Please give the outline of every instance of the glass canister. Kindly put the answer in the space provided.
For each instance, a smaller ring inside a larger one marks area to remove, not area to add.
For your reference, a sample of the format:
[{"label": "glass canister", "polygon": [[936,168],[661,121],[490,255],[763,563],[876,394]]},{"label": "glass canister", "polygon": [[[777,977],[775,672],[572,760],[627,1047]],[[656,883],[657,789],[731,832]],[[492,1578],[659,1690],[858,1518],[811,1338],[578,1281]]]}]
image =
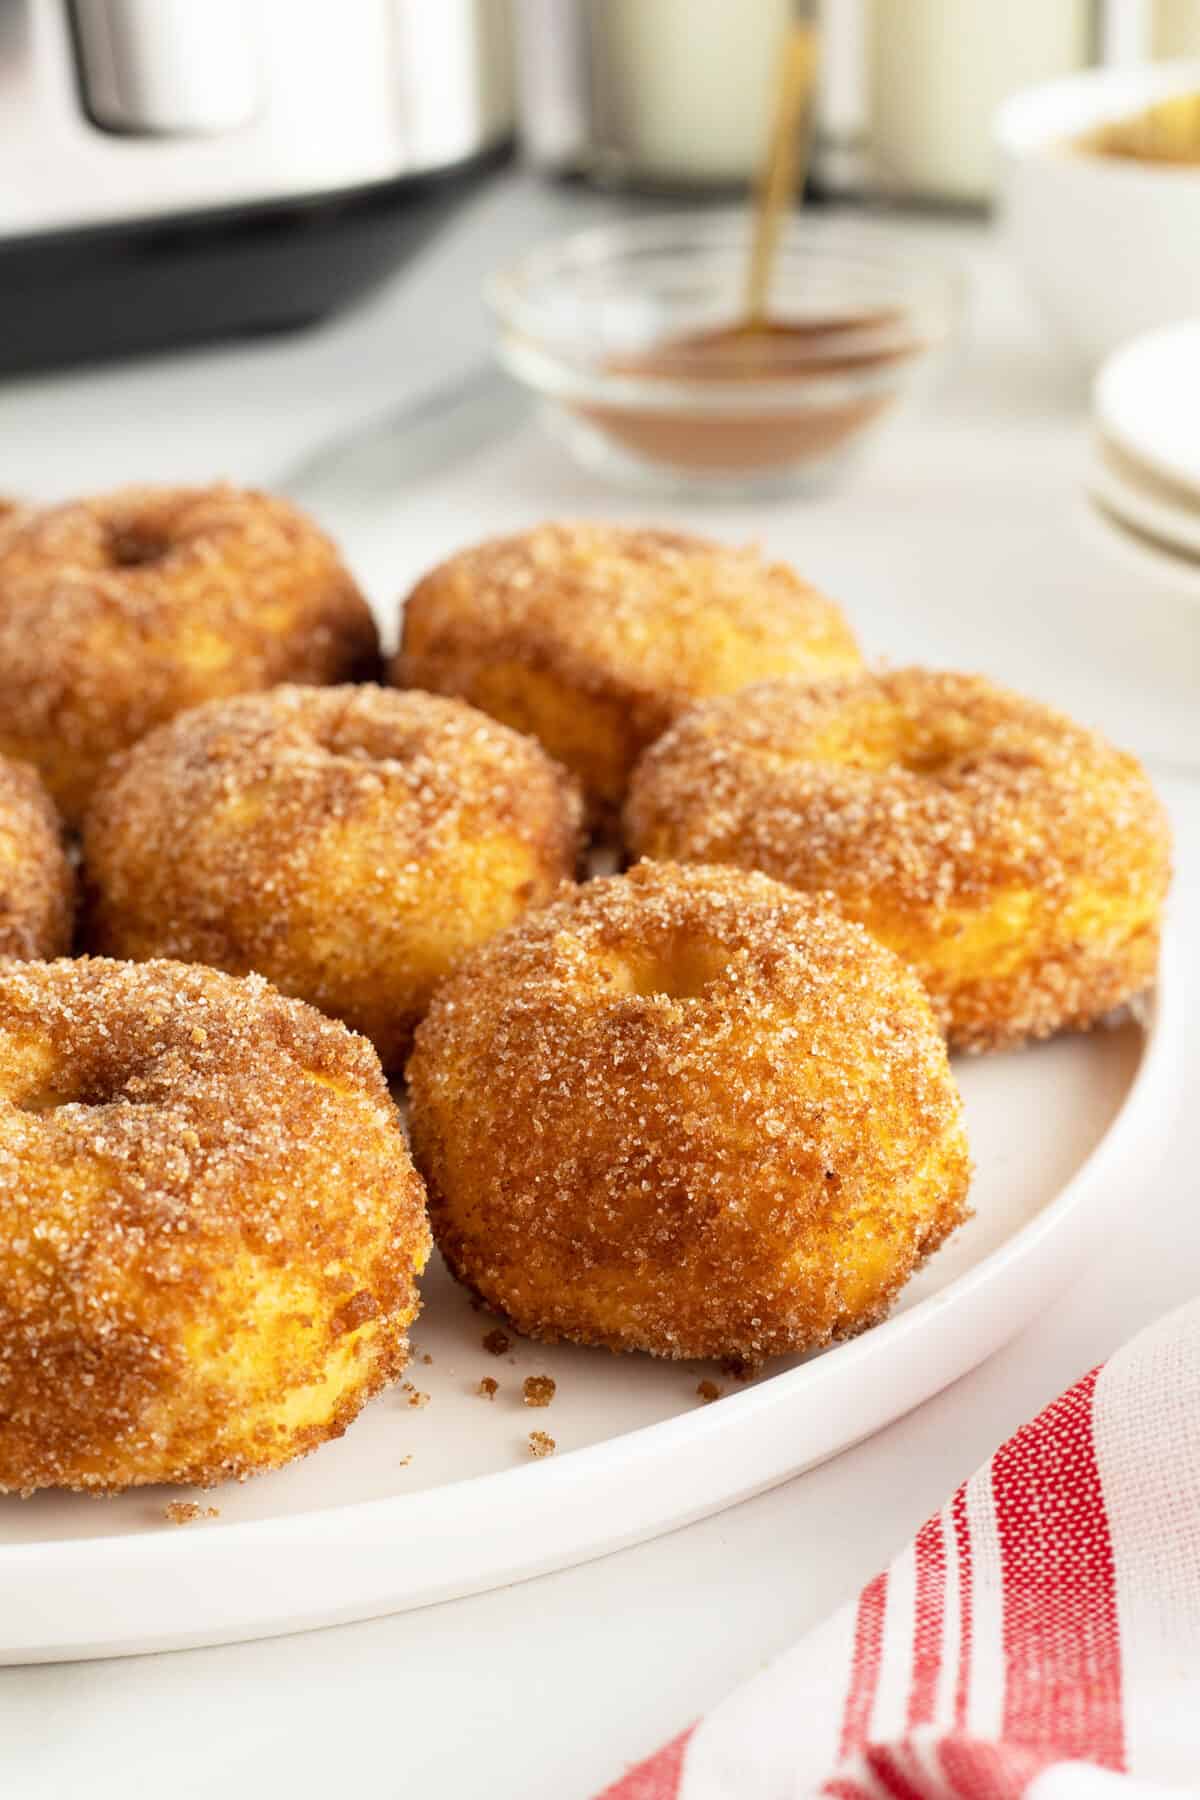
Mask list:
[{"label": "glass canister", "polygon": [[990,199],[993,177],[992,122],[999,103],[1018,89],[1082,69],[1097,58],[1098,22],[1093,0],[866,0],[866,71],[869,186],[882,197],[978,206]]},{"label": "glass canister", "polygon": [[662,190],[717,189],[746,184],[758,167],[771,108],[778,57],[797,7],[796,0],[517,0],[519,125],[526,152],[537,165],[554,171],[582,173],[600,181]]},{"label": "glass canister", "polygon": [[1188,58],[1200,56],[1200,0],[1153,0],[1150,22],[1150,48],[1154,59]]}]

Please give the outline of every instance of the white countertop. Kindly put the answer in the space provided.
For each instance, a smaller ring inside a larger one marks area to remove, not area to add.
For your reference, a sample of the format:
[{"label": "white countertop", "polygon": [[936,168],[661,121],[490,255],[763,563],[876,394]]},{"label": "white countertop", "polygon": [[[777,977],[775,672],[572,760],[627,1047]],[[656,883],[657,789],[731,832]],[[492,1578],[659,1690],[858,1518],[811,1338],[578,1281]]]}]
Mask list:
[{"label": "white countertop", "polygon": [[[368,1783],[380,1795],[423,1792],[442,1800],[580,1800],[672,1733],[854,1591],[1002,1437],[1143,1323],[1200,1290],[1200,1117],[1182,1108],[1168,1143],[1147,1146],[1145,1186],[1129,1195],[1127,1229],[1051,1313],[977,1372],[863,1446],[761,1498],[651,1544],[515,1588],[398,1617],[265,1643],[130,1660],[0,1671],[0,1762],[6,1790],[27,1800],[165,1790],[176,1796],[326,1795]],[[1086,387],[1050,348],[990,234],[977,225],[874,223],[969,262],[976,294],[968,340],[927,412],[897,426],[846,486],[816,500],[702,511],[613,494],[568,466],[531,424],[368,510],[332,507],[325,515],[384,611],[420,567],[467,538],[557,513],[685,519],[721,535],[759,538],[843,601],[872,652],[980,668],[1065,706],[1147,756],[1175,819],[1178,850],[1174,913],[1182,924],[1200,910],[1200,604],[1108,557],[1081,522]],[[477,295],[480,274],[511,251],[615,203],[504,177],[480,194],[420,260],[350,316],[305,335],[0,387],[0,490],[51,497],[139,478],[275,480],[318,442],[480,361],[487,337]],[[1200,956],[1185,932],[1179,977],[1187,986],[1183,1080],[1194,1093],[1200,1061]]]}]

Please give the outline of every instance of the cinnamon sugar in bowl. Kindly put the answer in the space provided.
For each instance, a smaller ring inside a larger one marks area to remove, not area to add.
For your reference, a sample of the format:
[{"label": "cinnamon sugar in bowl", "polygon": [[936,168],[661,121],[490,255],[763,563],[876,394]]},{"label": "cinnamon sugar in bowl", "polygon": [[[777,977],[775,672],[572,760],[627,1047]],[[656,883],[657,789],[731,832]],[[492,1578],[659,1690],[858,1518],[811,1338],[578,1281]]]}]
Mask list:
[{"label": "cinnamon sugar in bowl", "polygon": [[954,271],[888,247],[879,233],[828,222],[793,219],[780,236],[769,324],[751,331],[740,320],[750,221],[743,212],[670,214],[586,231],[531,252],[491,279],[486,292],[498,325],[498,356],[509,372],[540,396],[545,423],[583,464],[607,476],[643,487],[709,495],[769,492],[819,484],[842,467],[898,408],[917,393],[955,331],[961,311],[961,284]]}]

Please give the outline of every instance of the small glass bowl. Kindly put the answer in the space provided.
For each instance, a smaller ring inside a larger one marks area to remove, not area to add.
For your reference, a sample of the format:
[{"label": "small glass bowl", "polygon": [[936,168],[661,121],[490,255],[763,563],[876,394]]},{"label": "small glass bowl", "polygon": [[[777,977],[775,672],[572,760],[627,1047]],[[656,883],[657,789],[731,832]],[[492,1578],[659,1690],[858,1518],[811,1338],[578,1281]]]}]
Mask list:
[{"label": "small glass bowl", "polygon": [[798,331],[776,331],[764,359],[735,339],[690,349],[691,340],[735,326],[740,316],[751,222],[743,211],[671,214],[584,231],[530,252],[489,280],[485,293],[498,325],[498,356],[508,372],[540,396],[546,424],[583,465],[628,484],[679,494],[754,495],[824,484],[926,380],[962,316],[961,277],[940,265],[887,250],[841,221],[790,220],[781,234],[772,281],[771,320]]}]

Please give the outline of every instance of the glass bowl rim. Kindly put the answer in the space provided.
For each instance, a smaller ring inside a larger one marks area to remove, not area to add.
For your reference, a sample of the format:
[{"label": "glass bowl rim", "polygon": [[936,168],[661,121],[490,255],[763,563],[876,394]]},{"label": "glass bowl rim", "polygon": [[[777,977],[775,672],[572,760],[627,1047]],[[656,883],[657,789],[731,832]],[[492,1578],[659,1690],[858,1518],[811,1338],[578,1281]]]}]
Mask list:
[{"label": "glass bowl rim", "polygon": [[[746,384],[730,383],[728,392],[711,379],[638,375],[614,370],[607,362],[613,350],[581,332],[556,331],[547,323],[545,301],[529,297],[560,274],[616,267],[633,253],[677,250],[699,254],[740,250],[748,241],[752,221],[746,207],[703,211],[675,211],[593,225],[537,243],[486,277],[483,297],[500,331],[498,354],[511,373],[539,390],[620,405],[648,406],[655,410],[686,411],[702,404],[705,411],[747,411]],[[822,371],[819,355],[794,379],[782,371],[754,381],[755,411],[826,404],[840,396],[900,385],[956,335],[965,310],[968,282],[965,271],[951,259],[874,242],[841,219],[816,221],[793,215],[784,226],[778,247],[781,260],[795,255],[834,270],[870,273],[884,282],[876,304],[888,304],[887,283],[895,284],[894,307],[913,323],[920,341],[911,356],[878,366]],[[859,346],[872,342],[868,329],[858,339]]]}]

